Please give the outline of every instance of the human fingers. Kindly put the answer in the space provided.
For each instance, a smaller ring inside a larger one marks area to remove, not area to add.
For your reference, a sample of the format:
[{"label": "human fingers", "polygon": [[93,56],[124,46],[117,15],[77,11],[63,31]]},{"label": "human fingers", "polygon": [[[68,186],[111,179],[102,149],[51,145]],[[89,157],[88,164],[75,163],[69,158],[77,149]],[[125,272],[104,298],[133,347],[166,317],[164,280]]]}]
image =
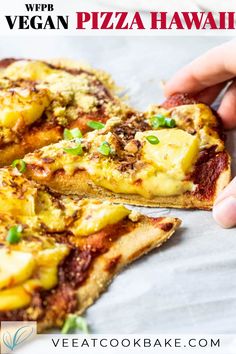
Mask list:
[{"label": "human fingers", "polygon": [[217,199],[214,205],[213,210],[213,216],[216,222],[221,226],[225,228],[229,228],[235,226],[236,226],[236,176],[231,182],[221,193]]},{"label": "human fingers", "polygon": [[228,88],[221,102],[220,106],[218,110],[218,113],[221,118],[226,129],[231,129],[236,127],[236,81],[233,81],[229,87]]},{"label": "human fingers", "polygon": [[176,73],[166,84],[164,90],[166,96],[169,96],[175,93],[197,93],[207,88],[231,79],[236,75],[236,41],[230,41],[220,46],[213,48]]},{"label": "human fingers", "polygon": [[195,96],[198,102],[205,103],[205,104],[210,105],[214,102],[222,90],[223,90],[227,83],[225,82],[221,83],[220,83],[205,89]]}]

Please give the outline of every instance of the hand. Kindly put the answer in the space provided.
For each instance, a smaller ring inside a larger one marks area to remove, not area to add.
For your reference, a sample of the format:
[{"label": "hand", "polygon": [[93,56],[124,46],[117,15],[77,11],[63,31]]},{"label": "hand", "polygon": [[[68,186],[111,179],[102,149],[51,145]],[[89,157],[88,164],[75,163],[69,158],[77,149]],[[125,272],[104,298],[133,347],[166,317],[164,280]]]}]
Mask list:
[{"label": "hand", "polygon": [[[218,112],[222,119],[224,125],[226,129],[236,128],[236,41],[231,41],[214,48],[195,60],[175,74],[165,87],[165,95],[169,96],[175,93],[190,93],[198,96],[199,100],[207,104],[212,104],[221,91],[227,87],[219,108]],[[224,190],[218,197],[213,208],[213,216],[217,223],[226,228],[236,226],[236,177]]]},{"label": "hand", "polygon": [[219,224],[223,227],[228,228],[235,226],[236,226],[236,176],[231,182],[220,194],[216,200],[213,209],[213,216],[217,223]]}]

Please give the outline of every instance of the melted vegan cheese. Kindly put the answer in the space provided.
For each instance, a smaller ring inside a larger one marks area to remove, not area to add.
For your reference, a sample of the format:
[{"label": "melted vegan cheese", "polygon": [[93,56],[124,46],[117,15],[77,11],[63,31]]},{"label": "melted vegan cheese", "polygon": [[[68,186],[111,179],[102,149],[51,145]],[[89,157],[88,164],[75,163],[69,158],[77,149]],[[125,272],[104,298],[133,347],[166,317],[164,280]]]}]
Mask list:
[{"label": "melted vegan cheese", "polygon": [[41,90],[38,92],[32,92],[28,89],[22,88],[16,88],[9,91],[5,92],[0,91],[0,126],[8,128],[12,128],[17,125],[21,124],[26,126],[31,124],[40,118],[45,109],[49,106],[50,100],[48,94],[46,90]]},{"label": "melted vegan cheese", "polygon": [[[0,311],[14,310],[29,305],[36,290],[49,290],[56,286],[58,279],[58,266],[69,253],[71,249],[65,244],[58,244],[54,238],[49,235],[47,231],[51,233],[64,232],[67,236],[69,232],[75,238],[85,237],[95,233],[109,225],[119,222],[131,213],[128,209],[121,205],[111,205],[110,203],[79,199],[63,196],[57,199],[45,190],[18,173],[16,169],[0,169],[0,242],[5,245],[0,248]],[[15,225],[23,225],[22,240],[16,244],[9,244],[6,240],[8,230]],[[41,233],[45,228],[44,235]]]}]

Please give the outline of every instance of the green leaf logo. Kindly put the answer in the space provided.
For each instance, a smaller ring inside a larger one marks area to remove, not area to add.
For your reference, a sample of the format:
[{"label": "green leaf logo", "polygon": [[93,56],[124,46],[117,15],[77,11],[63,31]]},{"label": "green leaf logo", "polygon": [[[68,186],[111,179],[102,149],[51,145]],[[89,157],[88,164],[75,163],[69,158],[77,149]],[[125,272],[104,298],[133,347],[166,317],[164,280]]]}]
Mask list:
[{"label": "green leaf logo", "polygon": [[33,328],[28,325],[27,325],[19,328],[14,334],[10,334],[10,332],[8,331],[4,333],[2,339],[4,344],[9,350],[14,351],[14,349],[18,346],[23,343],[31,337],[34,331]]}]

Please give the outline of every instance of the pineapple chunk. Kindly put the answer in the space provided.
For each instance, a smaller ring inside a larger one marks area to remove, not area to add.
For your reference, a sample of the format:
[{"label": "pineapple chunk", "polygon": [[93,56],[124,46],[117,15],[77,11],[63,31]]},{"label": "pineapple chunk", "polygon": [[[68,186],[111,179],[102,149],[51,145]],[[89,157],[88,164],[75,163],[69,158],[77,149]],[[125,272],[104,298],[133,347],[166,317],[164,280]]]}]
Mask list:
[{"label": "pineapple chunk", "polygon": [[50,289],[54,287],[57,283],[58,280],[57,275],[58,271],[57,268],[60,262],[68,255],[69,251],[68,247],[65,245],[56,245],[55,248],[49,249],[44,250],[39,252],[36,259],[38,270],[38,276],[41,286],[45,289]]},{"label": "pineapple chunk", "polygon": [[[183,130],[175,128],[177,129],[162,129],[154,131],[138,132],[134,138],[143,142],[142,154],[143,152],[143,159],[154,166],[158,171],[166,173],[177,179],[183,178],[191,169],[197,158],[199,150],[199,139],[197,135],[192,135]],[[149,136],[156,136],[159,140],[159,144],[152,144],[145,138]]]},{"label": "pineapple chunk", "polygon": [[41,117],[43,112],[48,106],[50,102],[47,90],[36,91],[36,92],[21,88],[17,88],[9,92],[3,91],[0,96],[0,126],[7,128],[12,128],[18,125],[30,125]]},{"label": "pineapple chunk", "polygon": [[[52,288],[57,285],[58,279],[57,275],[59,263],[69,254],[69,248],[65,245],[55,245],[55,247],[53,248],[40,251],[35,255],[16,251],[9,251],[9,252],[1,250],[0,255],[0,284],[1,288],[9,285],[9,289],[0,290],[0,311],[6,311],[21,308],[30,304],[35,289],[43,289],[47,290]],[[6,257],[11,257],[10,259]]]},{"label": "pineapple chunk", "polygon": [[13,63],[5,69],[4,76],[11,79],[12,80],[23,79],[21,78],[26,79],[34,81],[45,79],[45,76],[50,74],[54,72],[56,70],[51,69],[49,66],[42,62],[38,61],[33,61],[21,60]]},{"label": "pineapple chunk", "polygon": [[22,286],[18,286],[11,288],[1,291],[0,292],[0,311],[8,311],[18,309],[26,306],[30,304],[32,297],[30,293]]},{"label": "pineapple chunk", "polygon": [[86,236],[90,234],[94,233],[100,230],[109,225],[115,224],[130,214],[130,210],[122,205],[112,205],[108,203],[104,202],[105,203],[99,204],[89,203],[89,206],[85,206],[83,209],[81,218],[75,222],[71,230],[76,236]]},{"label": "pineapple chunk", "polygon": [[11,251],[3,247],[0,251],[0,289],[7,287],[16,285],[21,283],[28,279],[32,274],[34,270],[35,266],[35,261],[32,254],[23,252],[15,251]]}]

